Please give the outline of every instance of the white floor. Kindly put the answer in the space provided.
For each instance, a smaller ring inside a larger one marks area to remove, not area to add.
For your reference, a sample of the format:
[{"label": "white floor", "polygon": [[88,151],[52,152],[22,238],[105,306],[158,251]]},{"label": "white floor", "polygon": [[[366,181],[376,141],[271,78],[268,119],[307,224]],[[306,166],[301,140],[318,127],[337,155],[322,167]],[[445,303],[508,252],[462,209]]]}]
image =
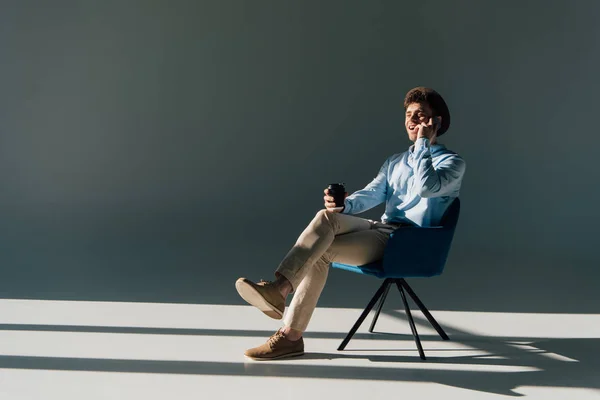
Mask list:
[{"label": "white floor", "polygon": [[416,399],[484,399],[525,396],[532,399],[600,399],[600,315],[536,314],[514,314],[431,311],[452,339],[443,342],[419,312],[413,312],[428,360],[420,360],[403,310],[384,310],[376,328],[380,334],[367,334],[368,318],[344,352],[337,352],[337,347],[360,313],[358,309],[317,308],[305,339],[307,355],[286,361],[255,362],[244,359],[243,350],[263,343],[280,325],[249,306],[240,306],[14,300],[0,300],[0,400],[33,399],[274,399],[368,399],[391,398]]}]

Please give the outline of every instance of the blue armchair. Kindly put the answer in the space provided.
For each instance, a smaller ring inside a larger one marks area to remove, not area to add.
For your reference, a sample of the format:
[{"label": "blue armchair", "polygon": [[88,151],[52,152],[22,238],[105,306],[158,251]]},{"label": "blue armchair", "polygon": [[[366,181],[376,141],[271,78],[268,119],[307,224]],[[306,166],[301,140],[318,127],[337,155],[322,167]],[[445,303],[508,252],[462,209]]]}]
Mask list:
[{"label": "blue armchair", "polygon": [[396,285],[401,295],[409,322],[421,359],[426,359],[410,309],[404,292],[406,291],[438,333],[445,341],[450,339],[409,285],[404,278],[415,277],[430,277],[442,274],[448,256],[460,212],[460,200],[456,198],[445,213],[440,226],[423,228],[411,226],[398,228],[392,233],[386,246],[382,260],[361,266],[355,266],[336,263],[332,263],[332,267],[362,274],[374,276],[385,280],[375,294],[338,349],[343,350],[375,305],[379,301],[369,332],[373,332],[376,323],[392,283]]}]

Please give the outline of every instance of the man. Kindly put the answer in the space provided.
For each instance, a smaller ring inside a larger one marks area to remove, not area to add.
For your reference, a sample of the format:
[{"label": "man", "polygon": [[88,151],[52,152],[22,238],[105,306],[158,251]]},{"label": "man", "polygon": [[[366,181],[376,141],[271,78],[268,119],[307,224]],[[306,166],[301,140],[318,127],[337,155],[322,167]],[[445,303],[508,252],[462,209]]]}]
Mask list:
[{"label": "man", "polygon": [[[345,197],[344,208],[337,207],[326,189],[324,199],[326,208],[318,212],[276,270],[274,282],[253,282],[243,277],[236,281],[236,288],[243,299],[273,319],[282,319],[285,307],[285,300],[290,293],[295,292],[282,327],[262,345],[246,351],[245,356],[257,360],[270,360],[301,355],[305,352],[302,336],[307,327],[327,278],[329,265],[333,262],[354,265],[362,265],[381,259],[391,232],[402,225],[433,226],[438,225],[447,208],[458,195],[465,169],[465,163],[461,157],[438,143],[438,138],[448,130],[450,123],[449,110],[443,98],[433,89],[418,87],[409,91],[404,99],[405,117],[405,126],[409,139],[414,143],[406,152],[390,156],[384,163],[376,177],[363,189]],[[349,215],[361,213],[384,202],[387,206],[380,222]]]}]

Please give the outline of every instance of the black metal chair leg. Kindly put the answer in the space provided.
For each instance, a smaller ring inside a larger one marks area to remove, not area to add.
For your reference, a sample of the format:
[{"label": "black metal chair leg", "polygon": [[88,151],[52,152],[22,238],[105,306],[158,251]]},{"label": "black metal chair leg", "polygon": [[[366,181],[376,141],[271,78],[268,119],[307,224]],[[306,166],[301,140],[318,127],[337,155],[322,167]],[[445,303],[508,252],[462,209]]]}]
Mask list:
[{"label": "black metal chair leg", "polygon": [[380,300],[377,308],[376,313],[370,326],[369,331],[371,334],[373,331],[375,326],[387,296],[392,283],[390,280],[386,285],[384,292]]},{"label": "black metal chair leg", "polygon": [[426,360],[426,359],[420,340],[414,321],[412,317],[408,303],[401,284],[399,281],[395,281],[402,298],[409,323],[416,343],[420,356],[422,360]]},{"label": "black metal chair leg", "polygon": [[431,324],[442,338],[444,340],[449,340],[449,337],[438,323],[418,297],[412,289],[404,279],[400,279],[400,283],[406,290],[410,296]]},{"label": "black metal chair leg", "polygon": [[384,282],[379,288],[367,306],[346,337],[343,341],[338,348],[338,351],[344,350],[344,349],[362,323],[369,313],[374,306],[377,301],[382,295],[385,289],[386,284],[391,280],[388,277]]}]

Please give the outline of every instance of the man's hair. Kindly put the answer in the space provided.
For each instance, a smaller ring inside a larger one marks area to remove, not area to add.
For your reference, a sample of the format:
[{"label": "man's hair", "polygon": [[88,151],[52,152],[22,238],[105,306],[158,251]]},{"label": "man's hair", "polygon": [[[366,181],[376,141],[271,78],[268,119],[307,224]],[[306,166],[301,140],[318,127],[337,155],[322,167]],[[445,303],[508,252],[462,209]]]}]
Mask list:
[{"label": "man's hair", "polygon": [[448,130],[450,123],[450,115],[449,110],[444,100],[440,94],[434,90],[426,87],[417,87],[410,90],[406,95],[404,101],[404,108],[406,109],[411,103],[427,103],[432,110],[434,116],[442,116],[442,121],[441,126],[438,131],[437,136],[441,136]]}]

